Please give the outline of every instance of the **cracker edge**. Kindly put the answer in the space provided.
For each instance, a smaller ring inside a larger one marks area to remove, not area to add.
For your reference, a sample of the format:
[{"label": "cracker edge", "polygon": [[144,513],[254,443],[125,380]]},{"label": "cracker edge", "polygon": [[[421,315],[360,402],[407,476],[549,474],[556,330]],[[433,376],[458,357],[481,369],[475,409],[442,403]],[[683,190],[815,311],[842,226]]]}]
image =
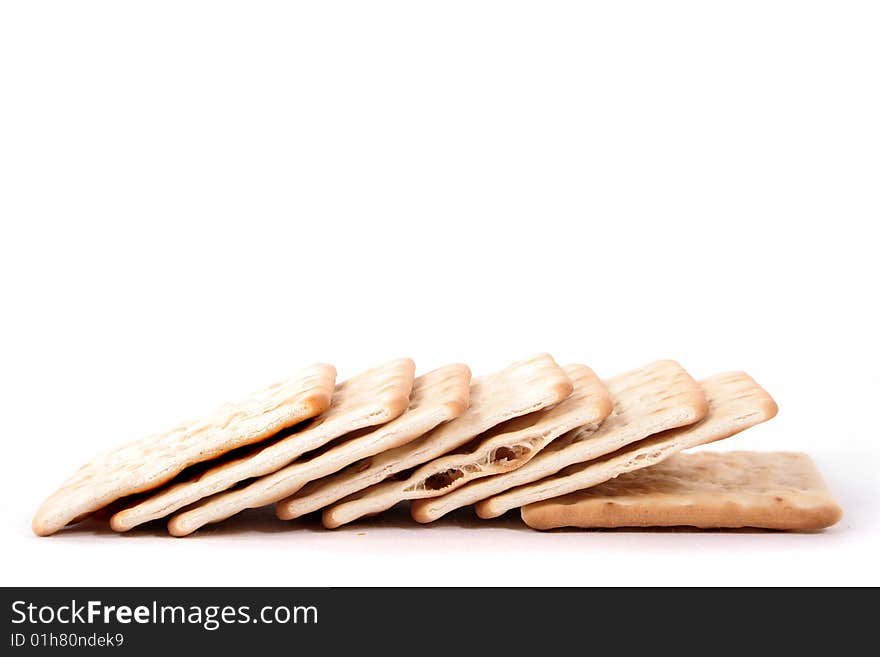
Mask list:
[{"label": "cracker edge", "polygon": [[[793,509],[798,517],[795,523],[790,518],[785,522],[764,521],[760,524],[737,523],[725,525],[723,520],[712,520],[730,515],[730,510],[723,510],[722,506],[728,509],[733,508],[741,516],[748,515],[746,506],[730,501],[722,501],[714,508],[704,513],[702,522],[635,523],[623,522],[621,518],[631,518],[631,514],[624,511],[626,507],[618,505],[607,506],[608,502],[603,502],[602,517],[610,516],[615,519],[602,524],[596,523],[588,525],[549,519],[551,515],[558,518],[558,504],[553,497],[521,507],[520,514],[524,523],[534,530],[544,531],[570,527],[589,530],[599,530],[613,528],[690,527],[701,529],[729,529],[750,528],[783,531],[817,531],[833,526],[843,518],[843,510],[834,498],[814,460],[807,453],[797,453],[806,457],[815,472],[826,501],[813,507]],[[784,507],[780,510],[763,508],[753,515],[757,517],[780,519],[792,510]],[[692,506],[682,506],[674,510],[673,518],[683,518],[694,511]],[[762,454],[782,454],[787,452],[751,452]],[[737,452],[704,452],[720,454]]]},{"label": "cracker edge", "polygon": [[[236,448],[231,448],[217,453],[213,453],[205,459],[192,461],[163,475],[156,481],[145,487],[135,488],[104,502],[95,508],[74,514],[55,508],[55,512],[49,512],[45,508],[55,495],[65,488],[66,481],[44,500],[32,519],[31,527],[34,534],[41,537],[49,536],[70,525],[76,524],[108,505],[124,497],[159,489],[188,467],[217,457]],[[328,392],[314,391],[300,401],[300,406],[305,409],[302,417],[292,423],[278,429],[279,431],[315,417],[329,407],[335,385],[337,370],[333,365],[317,361],[300,369],[303,370],[316,367],[324,370],[322,374],[332,379]],[[270,437],[275,433],[269,433],[236,447],[256,444]],[[85,467],[104,454],[119,449],[120,445],[98,455],[81,467]],[[255,395],[263,390],[251,392]],[[241,399],[230,403],[241,403]]]}]

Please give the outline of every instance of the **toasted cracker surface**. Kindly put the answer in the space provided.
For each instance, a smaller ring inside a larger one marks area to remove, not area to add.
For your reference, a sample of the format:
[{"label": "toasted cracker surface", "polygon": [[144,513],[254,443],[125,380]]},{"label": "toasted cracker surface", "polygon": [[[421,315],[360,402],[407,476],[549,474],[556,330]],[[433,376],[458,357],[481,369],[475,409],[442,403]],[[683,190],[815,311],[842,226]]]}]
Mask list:
[{"label": "toasted cracker surface", "polygon": [[605,381],[613,406],[612,412],[597,429],[589,426],[572,430],[555,440],[526,464],[514,471],[474,481],[432,501],[431,513],[438,516],[458,507],[476,503],[515,487],[547,477],[572,464],[592,459],[663,430],[693,423],[703,418],[707,411],[707,404],[701,388],[679,364],[665,359],[619,375]]},{"label": "toasted cracker surface", "polygon": [[463,451],[451,453],[437,458],[419,467],[407,479],[386,481],[358,493],[332,509],[336,519],[349,515],[358,517],[378,513],[403,500],[422,500],[435,497],[475,479],[515,469],[529,460],[554,438],[572,428],[589,423],[594,426],[610,412],[610,400],[603,385],[589,368],[578,364],[563,368],[574,386],[573,394],[552,407],[510,420],[495,427],[471,440]]},{"label": "toasted cracker surface", "polygon": [[588,528],[613,527],[692,526],[702,528],[727,528],[750,527],[784,530],[816,530],[834,525],[843,515],[811,459],[806,454],[777,452],[699,452],[675,455],[652,467],[628,473],[586,490],[528,505],[521,512],[526,523],[537,530],[566,526]]},{"label": "toasted cracker surface", "polygon": [[411,404],[407,412],[396,421],[367,434],[350,439],[307,461],[292,465],[289,471],[289,486],[291,490],[301,490],[302,494],[294,494],[286,499],[284,505],[284,519],[293,519],[321,508],[338,500],[336,490],[331,487],[316,485],[309,491],[308,481],[319,485],[319,479],[333,474],[352,464],[380,453],[406,444],[419,437],[441,424],[460,416],[468,408],[471,372],[466,365],[457,364],[444,367],[417,378],[411,397]]},{"label": "toasted cracker surface", "polygon": [[226,490],[244,480],[275,472],[306,452],[317,448],[336,438],[357,430],[387,422],[398,416],[406,409],[413,384],[415,365],[411,359],[403,358],[388,362],[347,379],[336,386],[329,407],[304,428],[265,446],[259,446],[247,455],[224,461],[194,477],[159,490],[152,496],[114,514],[111,519],[111,527],[117,531],[125,531],[144,522],[164,517],[184,507],[216,493]]},{"label": "toasted cracker surface", "polygon": [[318,415],[329,406],[336,375],[334,366],[319,363],[303,369],[288,379],[258,392],[239,402],[226,404],[202,419],[183,423],[166,432],[145,437],[100,455],[79,469],[40,506],[33,519],[32,528],[37,535],[48,535],[120,498],[152,489],[170,480],[188,466],[214,458],[233,449],[258,442],[286,428]]},{"label": "toasted cracker surface", "polygon": [[520,417],[493,428],[477,437],[468,450],[443,456],[417,469],[397,490],[401,498],[413,500],[410,508],[412,517],[419,522],[430,522],[438,518],[431,513],[431,501],[476,479],[514,470],[525,464],[556,438],[575,427],[588,426],[595,428],[607,417],[612,407],[610,396],[604,385],[590,368],[584,365],[572,364],[564,368],[575,389],[569,397],[552,407]]},{"label": "toasted cracker surface", "polygon": [[[351,496],[325,509],[322,518],[325,526],[332,528],[351,521],[362,515],[360,506],[352,503],[362,490],[378,483],[397,473],[420,465],[459,448],[480,434],[501,423],[556,404],[570,395],[573,387],[564,370],[547,354],[541,354],[515,363],[500,371],[474,380],[471,387],[470,407],[465,414],[403,447],[380,454],[364,463],[357,464],[333,477],[323,485],[335,488],[340,497]],[[284,518],[283,502],[275,508],[279,516]]]},{"label": "toasted cracker surface", "polygon": [[356,461],[410,442],[439,425],[461,415],[468,406],[470,371],[465,365],[454,364],[433,371],[416,379],[407,410],[397,418],[376,428],[347,435],[307,459],[295,462],[271,474],[264,476],[241,488],[224,492],[202,501],[172,518],[168,524],[169,532],[177,536],[184,536],[209,523],[220,521],[245,509],[271,503],[294,493],[308,482],[333,473]]},{"label": "toasted cracker surface", "polygon": [[507,491],[481,504],[494,505],[493,513],[501,508],[508,509],[572,492],[599,484],[622,473],[650,466],[682,450],[722,439],[775,416],[778,408],[771,396],[748,375],[742,372],[729,372],[710,377],[700,382],[709,406],[709,412],[703,420],[694,424],[661,432],[595,459],[571,465],[548,477]]}]

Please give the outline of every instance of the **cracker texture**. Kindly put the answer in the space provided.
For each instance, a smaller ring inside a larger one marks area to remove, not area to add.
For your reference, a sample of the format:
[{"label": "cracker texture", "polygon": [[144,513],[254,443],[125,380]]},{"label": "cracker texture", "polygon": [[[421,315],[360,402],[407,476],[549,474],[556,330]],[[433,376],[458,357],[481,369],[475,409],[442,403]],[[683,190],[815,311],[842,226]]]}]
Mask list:
[{"label": "cracker texture", "polygon": [[511,471],[523,466],[556,438],[574,428],[584,426],[597,427],[611,412],[612,405],[609,393],[592,369],[584,365],[573,364],[563,367],[573,386],[572,394],[554,406],[509,421],[493,428],[474,439],[465,450],[440,457],[418,468],[397,490],[402,498],[413,500],[409,510],[416,521],[426,523],[439,518],[432,513],[431,500],[444,495],[474,480]]},{"label": "cracker texture", "polygon": [[780,452],[719,452],[680,453],[650,468],[627,473],[592,488],[525,506],[521,511],[524,521],[532,528],[577,527],[588,528],[687,526],[702,528],[731,528],[750,527],[783,530],[816,530],[831,526],[840,520],[842,512],[809,456],[800,453]]},{"label": "cracker texture", "polygon": [[778,408],[770,395],[745,372],[727,372],[710,377],[700,382],[708,404],[708,412],[702,421],[661,432],[600,457],[571,465],[546,478],[506,492],[485,504],[494,504],[498,508],[508,509],[572,492],[595,485],[624,473],[653,465],[682,450],[723,439],[775,416]]},{"label": "cracker texture", "polygon": [[469,406],[471,372],[466,365],[455,364],[440,368],[417,378],[412,394],[410,407],[398,420],[375,431],[352,438],[306,461],[291,466],[282,476],[288,476],[287,486],[293,494],[277,506],[278,513],[288,520],[313,512],[339,499],[334,487],[323,486],[319,480],[376,454],[405,445],[440,425],[462,415]]},{"label": "cracker texture", "polygon": [[[454,364],[433,371],[416,379],[410,396],[408,409],[401,415],[388,423],[368,430],[360,430],[342,437],[306,459],[296,461],[270,474],[261,477],[239,488],[223,492],[203,500],[172,517],[168,523],[168,531],[174,536],[184,536],[209,523],[218,522],[243,510],[272,503],[295,493],[308,482],[333,473],[355,461],[406,444],[441,424],[461,415],[468,407],[470,372],[466,365]],[[300,512],[302,508],[294,508],[293,512]]]},{"label": "cracker texture", "polygon": [[586,426],[570,431],[554,441],[528,463],[514,471],[471,483],[452,493],[443,502],[447,510],[475,502],[478,515],[485,518],[494,517],[519,504],[509,505],[503,493],[515,487],[526,485],[552,475],[571,464],[585,462],[662,431],[692,424],[702,419],[709,410],[702,388],[676,361],[662,360],[616,376],[605,382],[613,404],[612,412],[598,427]]},{"label": "cracker texture", "polygon": [[[394,503],[384,487],[379,494],[363,491],[400,472],[420,465],[459,448],[480,434],[503,422],[557,404],[571,394],[573,386],[565,372],[549,354],[540,354],[517,362],[500,371],[474,380],[471,387],[470,406],[463,415],[403,447],[385,452],[364,462],[356,464],[323,483],[336,490],[341,501],[324,510],[321,518],[326,528],[334,528],[368,514],[381,512]],[[284,503],[276,507],[277,516],[284,518]]]},{"label": "cracker texture", "polygon": [[115,531],[126,531],[142,523],[166,516],[184,507],[209,496],[228,489],[245,480],[274,472],[288,464],[306,452],[317,448],[345,434],[392,420],[405,410],[413,384],[415,365],[409,357],[393,360],[358,374],[336,385],[329,407],[305,427],[266,445],[258,445],[248,454],[232,459],[225,460],[196,476],[161,489],[152,496],[114,514],[109,522]]},{"label": "cracker texture", "polygon": [[188,466],[214,458],[233,449],[258,442],[286,428],[318,415],[329,406],[336,375],[335,367],[319,363],[303,369],[290,378],[255,393],[240,402],[226,404],[202,419],[183,423],[164,433],[154,434],[101,454],[78,470],[44,501],[33,518],[32,529],[38,535],[48,535],[120,498],[152,489],[170,480]]}]

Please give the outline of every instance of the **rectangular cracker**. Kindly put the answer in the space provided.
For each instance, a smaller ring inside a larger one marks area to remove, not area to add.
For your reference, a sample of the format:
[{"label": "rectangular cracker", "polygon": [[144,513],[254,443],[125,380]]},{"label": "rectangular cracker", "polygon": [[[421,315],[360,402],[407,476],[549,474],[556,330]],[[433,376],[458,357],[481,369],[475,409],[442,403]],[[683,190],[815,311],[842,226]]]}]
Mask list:
[{"label": "rectangular cracker", "polygon": [[273,502],[296,491],[308,482],[333,473],[357,461],[405,444],[423,435],[437,426],[462,415],[468,407],[471,372],[466,365],[454,364],[433,371],[417,378],[413,387],[408,408],[402,415],[388,423],[366,431],[359,431],[350,436],[343,436],[341,442],[328,444],[326,449],[305,460],[295,462],[242,488],[228,491],[207,499],[175,516],[168,523],[169,532],[176,536],[184,536],[209,523],[220,521],[244,509]]},{"label": "rectangular cracker", "polygon": [[818,530],[835,524],[843,515],[812,461],[806,454],[792,453],[729,452],[725,453],[699,452],[675,455],[652,467],[629,473],[586,490],[528,505],[522,509],[522,517],[528,525],[536,529],[548,529],[567,526],[589,528],[691,526],[701,528],[731,528],[750,527],[783,530]]},{"label": "rectangular cracker", "polygon": [[[305,487],[299,497],[303,497],[339,500],[378,483],[400,472],[413,468],[461,447],[476,436],[503,422],[556,404],[571,394],[573,387],[563,369],[546,353],[517,362],[498,372],[475,379],[471,386],[470,407],[464,415],[438,428],[405,446],[382,453]],[[276,505],[276,516],[287,520],[289,504],[294,500],[283,500]],[[325,526],[332,527],[340,525],[342,520],[325,511],[324,518]]]},{"label": "rectangular cracker", "polygon": [[478,480],[440,497],[434,498],[422,513],[436,519],[454,509],[479,502],[514,487],[544,478],[573,463],[590,460],[663,430],[690,424],[703,418],[707,412],[706,400],[701,388],[679,364],[665,359],[611,378],[605,382],[613,403],[613,411],[595,431],[588,427],[575,429],[556,439],[528,463],[514,471]]},{"label": "rectangular cracker", "polygon": [[402,499],[412,499],[411,514],[417,522],[430,522],[433,518],[423,513],[424,505],[430,504],[430,499],[447,493],[473,480],[517,469],[526,463],[556,438],[574,428],[584,426],[597,427],[611,412],[612,405],[607,389],[590,368],[583,365],[573,364],[563,368],[573,385],[573,391],[570,396],[552,407],[511,420],[495,427],[477,437],[465,450],[440,457],[420,467],[407,480],[386,482],[371,488],[373,500],[368,502],[368,495],[359,495],[356,504],[374,504],[368,511],[374,514],[379,506],[389,508]]},{"label": "rectangular cracker", "polygon": [[203,419],[183,423],[164,433],[151,435],[100,455],[79,469],[56,491],[45,500],[34,516],[32,526],[34,533],[41,536],[52,534],[66,525],[126,496],[152,489],[170,480],[188,466],[216,457],[238,447],[258,442],[286,428],[318,415],[329,406],[336,375],[335,367],[319,363],[303,369],[290,378],[253,394],[243,401],[225,404]]},{"label": "rectangular cracker", "polygon": [[394,360],[356,375],[337,385],[328,408],[304,428],[242,456],[221,462],[196,476],[177,482],[160,490],[150,497],[115,513],[109,521],[115,531],[126,531],[142,523],[166,516],[184,507],[216,493],[229,489],[241,481],[275,472],[293,461],[301,455],[348,433],[387,422],[403,413],[408,403],[414,379],[415,364],[410,358]]},{"label": "rectangular cracker", "polygon": [[700,423],[660,433],[594,460],[574,464],[545,479],[512,489],[480,503],[490,509],[494,513],[594,486],[626,472],[651,466],[682,450],[722,439],[774,417],[777,412],[777,405],[767,392],[744,372],[728,372],[700,381],[710,407],[706,416]]}]

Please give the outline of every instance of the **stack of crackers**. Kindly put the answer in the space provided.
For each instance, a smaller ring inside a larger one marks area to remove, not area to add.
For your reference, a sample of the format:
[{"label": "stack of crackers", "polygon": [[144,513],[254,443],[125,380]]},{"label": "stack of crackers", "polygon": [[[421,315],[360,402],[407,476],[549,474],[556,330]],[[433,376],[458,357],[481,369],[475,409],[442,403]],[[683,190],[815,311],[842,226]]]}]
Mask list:
[{"label": "stack of crackers", "polygon": [[745,372],[725,372],[696,382],[676,361],[664,360],[603,380],[584,364],[559,365],[549,354],[539,354],[475,379],[465,364],[451,364],[416,377],[412,359],[394,360],[338,383],[334,366],[318,363],[240,402],[222,406],[210,415],[104,453],[75,472],[38,510],[32,523],[35,534],[49,535],[76,521],[103,511],[115,531],[127,531],[143,523],[165,518],[171,535],[184,536],[250,508],[274,504],[277,517],[287,522],[318,511],[326,528],[336,528],[408,501],[413,520],[428,524],[459,508],[473,505],[479,518],[493,518],[517,508],[526,524],[534,529],[687,526],[706,528],[752,527],[786,530],[817,530],[836,523],[842,514],[808,456],[795,453],[682,451],[731,436],[774,417],[778,408],[770,395]]}]

